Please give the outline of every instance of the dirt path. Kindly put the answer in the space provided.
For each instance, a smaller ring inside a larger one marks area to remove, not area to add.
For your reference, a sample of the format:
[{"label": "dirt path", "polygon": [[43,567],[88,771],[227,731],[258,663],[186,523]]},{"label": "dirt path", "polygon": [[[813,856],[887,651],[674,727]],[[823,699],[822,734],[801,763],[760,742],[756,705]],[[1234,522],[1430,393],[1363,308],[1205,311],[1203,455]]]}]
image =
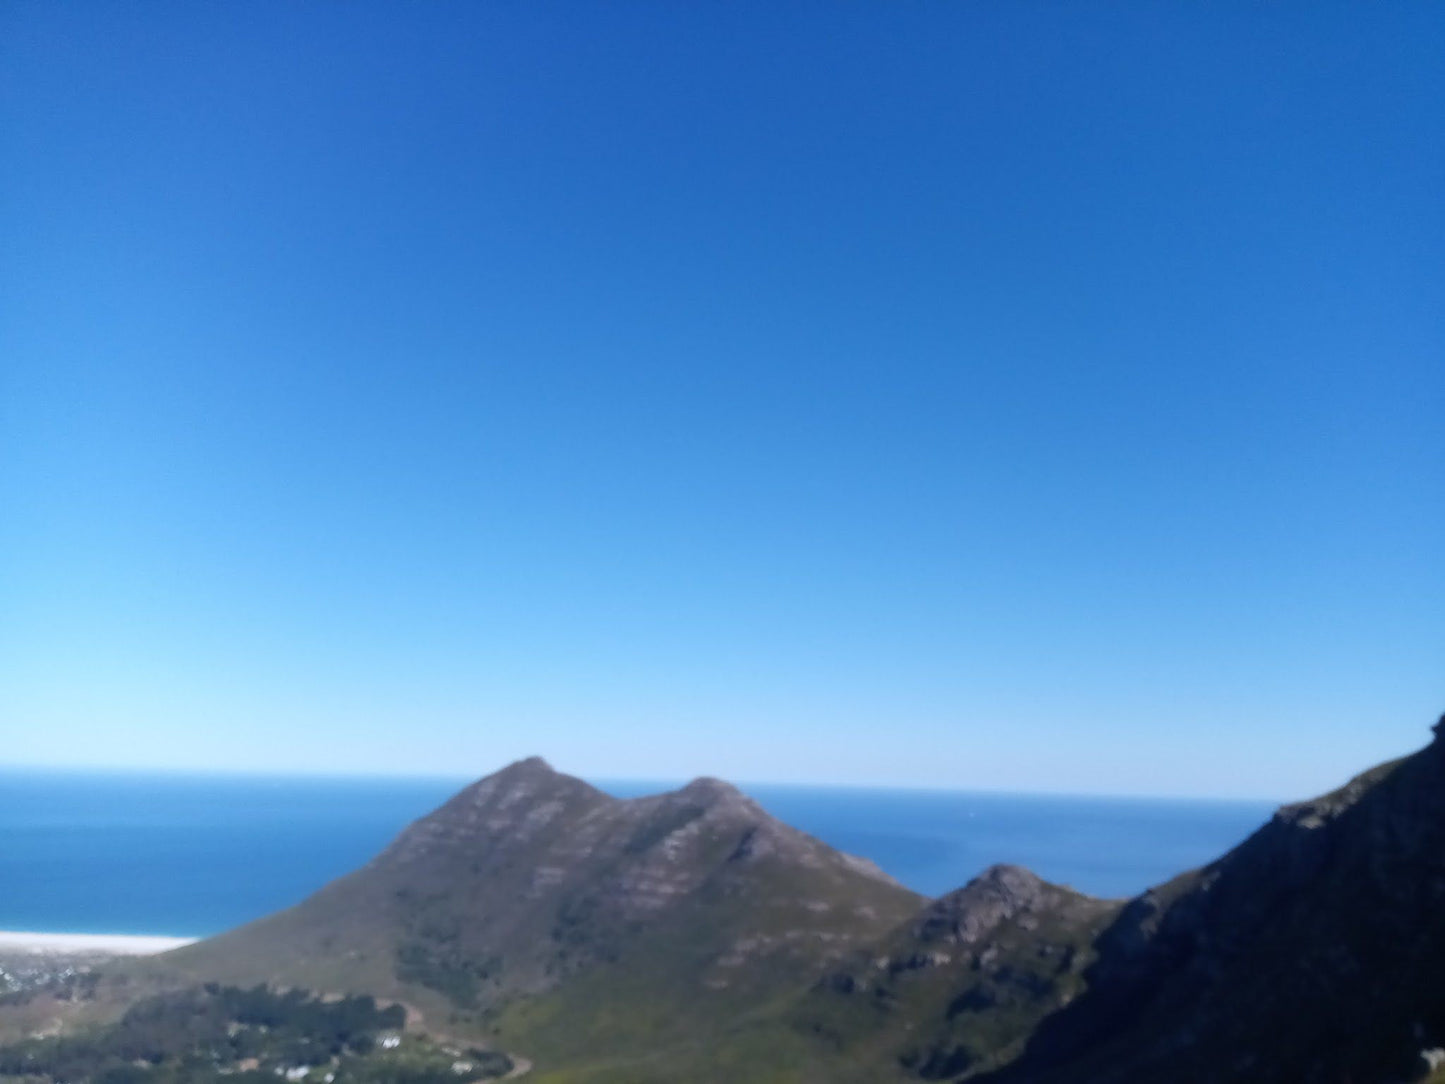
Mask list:
[{"label": "dirt path", "polygon": [[[405,1013],[405,1030],[413,1030],[426,1035],[438,1043],[462,1047],[469,1045],[475,1046],[480,1045],[475,1039],[466,1039],[447,1033],[428,1025],[424,1013],[415,1005],[399,1000],[384,1002],[379,1000],[378,1005],[384,1007],[392,1005],[400,1005]],[[533,1069],[533,1064],[529,1059],[509,1052],[503,1051],[513,1063],[513,1068],[500,1079],[507,1080],[518,1079],[528,1074]]]},{"label": "dirt path", "polygon": [[516,1079],[526,1075],[532,1070],[532,1063],[527,1059],[522,1057],[508,1054],[514,1064],[514,1068],[501,1079],[505,1080]]}]

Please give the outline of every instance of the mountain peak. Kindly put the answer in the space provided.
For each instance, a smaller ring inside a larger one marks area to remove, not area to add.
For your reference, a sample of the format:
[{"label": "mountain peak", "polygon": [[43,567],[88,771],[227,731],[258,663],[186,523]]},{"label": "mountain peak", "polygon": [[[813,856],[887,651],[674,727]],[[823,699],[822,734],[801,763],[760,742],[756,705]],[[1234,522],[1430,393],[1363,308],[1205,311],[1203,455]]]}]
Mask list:
[{"label": "mountain peak", "polygon": [[559,774],[553,766],[541,756],[535,755],[517,760],[507,765],[493,774],[498,775],[510,774],[515,775],[521,774],[538,775],[555,775]]},{"label": "mountain peak", "polygon": [[718,778],[710,777],[697,777],[675,792],[678,795],[710,805],[726,802],[747,801],[746,796],[734,785]]},{"label": "mountain peak", "polygon": [[520,804],[531,805],[570,795],[580,794],[601,797],[601,793],[583,780],[557,770],[541,756],[531,756],[511,763],[478,781],[462,792],[458,797],[470,796],[474,802],[499,802],[504,808]]},{"label": "mountain peak", "polygon": [[974,943],[989,934],[1002,923],[1075,901],[1095,903],[1082,895],[1044,880],[1030,870],[1015,865],[999,864],[988,868],[963,887],[941,897],[925,908],[915,925],[914,935],[924,942],[939,941]]},{"label": "mountain peak", "polygon": [[399,860],[406,862],[426,861],[442,864],[444,854],[454,860],[490,840],[507,839],[514,847],[547,832],[550,824],[579,817],[590,810],[616,801],[579,779],[555,770],[543,758],[535,756],[519,760],[465,787],[436,810],[407,827],[375,861]]}]

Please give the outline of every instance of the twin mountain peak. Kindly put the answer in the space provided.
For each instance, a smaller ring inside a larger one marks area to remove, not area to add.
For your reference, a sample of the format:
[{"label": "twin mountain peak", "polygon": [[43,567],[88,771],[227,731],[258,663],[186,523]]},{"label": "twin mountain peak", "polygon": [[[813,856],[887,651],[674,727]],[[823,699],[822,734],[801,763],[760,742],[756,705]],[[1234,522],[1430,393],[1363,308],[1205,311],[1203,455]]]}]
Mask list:
[{"label": "twin mountain peak", "polygon": [[721,876],[741,876],[764,859],[777,866],[795,865],[828,881],[863,876],[905,891],[870,861],[843,854],[774,818],[730,782],[701,776],[677,790],[653,796],[617,799],[576,778],[556,771],[539,756],[514,763],[462,790],[435,812],[410,826],[373,865],[403,864],[417,869],[436,862],[465,861],[470,869],[484,867],[490,876],[510,871],[530,874],[533,894],[560,882],[615,878],[619,905],[650,912],[691,894]]},{"label": "twin mountain peak", "polygon": [[874,867],[778,821],[731,784],[704,777],[666,794],[620,800],[530,757],[476,782],[406,829],[374,860],[293,908],[162,958],[166,966],[191,977],[351,990],[404,999],[426,1016],[534,1059],[539,1081],[766,1080],[793,1081],[984,1080],[1014,1083],[1421,1080],[1426,1057],[1445,1040],[1445,740],[1414,755],[1371,770],[1328,796],[1285,808],[1229,854],[1130,900],[1097,900],[1008,865],[991,868],[957,891],[930,902]]}]

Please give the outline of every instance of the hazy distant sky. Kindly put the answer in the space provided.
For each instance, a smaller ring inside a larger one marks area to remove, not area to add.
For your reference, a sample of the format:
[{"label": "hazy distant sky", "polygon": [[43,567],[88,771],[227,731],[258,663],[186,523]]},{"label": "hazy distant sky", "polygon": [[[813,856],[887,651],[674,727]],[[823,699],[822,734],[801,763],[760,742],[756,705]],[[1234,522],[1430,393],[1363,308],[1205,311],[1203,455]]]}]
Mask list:
[{"label": "hazy distant sky", "polygon": [[9,3],[0,22],[0,763],[476,774],[533,751],[578,774],[1301,797],[1425,741],[1445,691],[1445,4],[939,2]]}]

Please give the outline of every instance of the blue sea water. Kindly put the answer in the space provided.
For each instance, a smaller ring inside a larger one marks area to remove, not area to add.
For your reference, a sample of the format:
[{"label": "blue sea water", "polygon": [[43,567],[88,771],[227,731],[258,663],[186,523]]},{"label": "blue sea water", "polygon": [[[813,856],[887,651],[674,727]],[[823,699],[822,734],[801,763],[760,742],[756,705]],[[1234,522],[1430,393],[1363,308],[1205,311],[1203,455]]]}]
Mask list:
[{"label": "blue sea water", "polygon": [[[364,863],[409,822],[433,809],[466,782],[454,779],[339,779],[72,773],[0,770],[0,930],[206,936],[296,902],[328,881]],[[1265,820],[1272,810],[1268,804],[757,785],[743,788],[774,815],[848,852],[871,858],[900,881],[930,896],[958,887],[993,862],[1013,862],[1094,895],[1128,896],[1223,853]],[[602,788],[623,797],[666,789],[657,783],[601,783]]]}]

